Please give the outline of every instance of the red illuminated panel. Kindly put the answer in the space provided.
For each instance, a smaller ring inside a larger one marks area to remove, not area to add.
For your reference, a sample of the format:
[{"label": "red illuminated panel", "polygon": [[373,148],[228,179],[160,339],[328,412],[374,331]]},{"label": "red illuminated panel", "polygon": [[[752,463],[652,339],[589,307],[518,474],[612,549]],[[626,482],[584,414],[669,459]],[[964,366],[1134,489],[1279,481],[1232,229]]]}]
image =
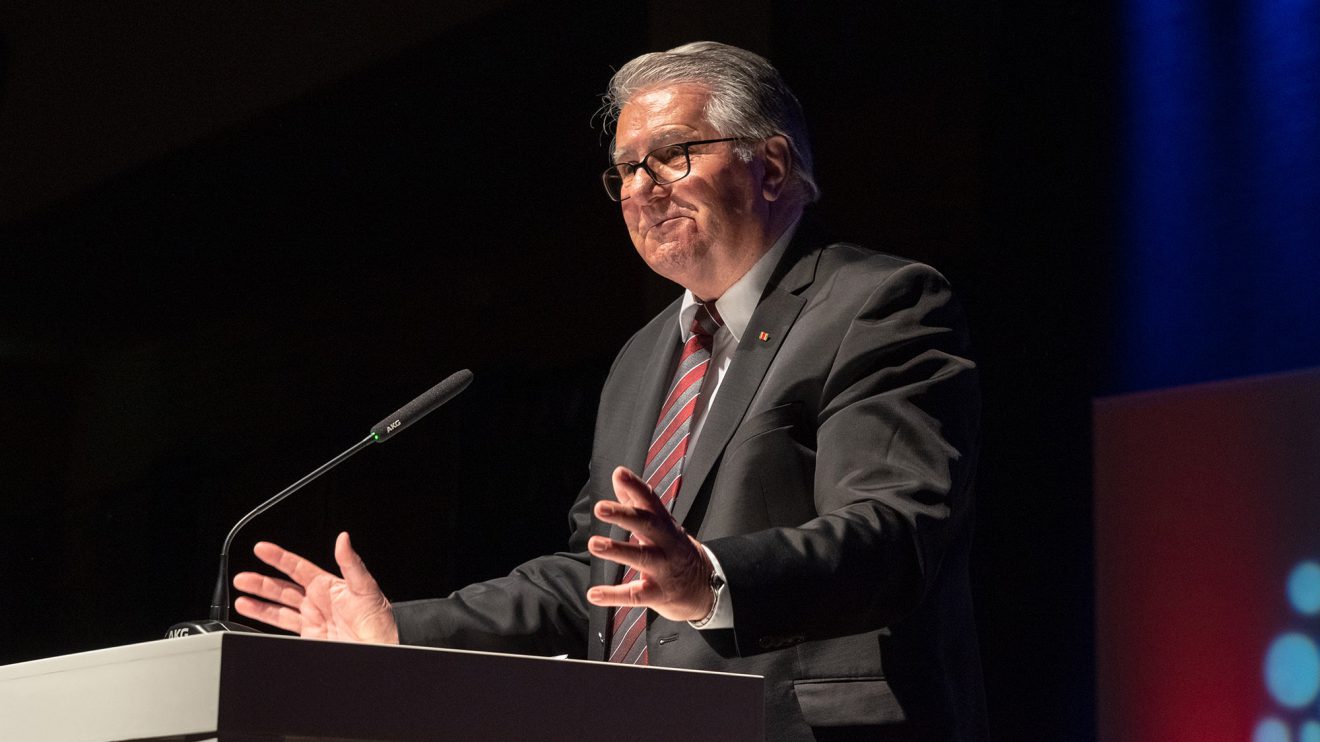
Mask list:
[{"label": "red illuminated panel", "polygon": [[1320,370],[1309,371],[1102,399],[1095,403],[1096,548],[1099,739],[1104,742],[1300,741],[1318,731],[1305,724],[1320,717],[1316,702],[1289,709],[1278,700],[1278,679],[1273,694],[1266,686],[1265,659],[1282,634],[1320,638],[1320,618],[1300,612],[1289,600],[1288,579],[1300,564],[1320,559]]}]

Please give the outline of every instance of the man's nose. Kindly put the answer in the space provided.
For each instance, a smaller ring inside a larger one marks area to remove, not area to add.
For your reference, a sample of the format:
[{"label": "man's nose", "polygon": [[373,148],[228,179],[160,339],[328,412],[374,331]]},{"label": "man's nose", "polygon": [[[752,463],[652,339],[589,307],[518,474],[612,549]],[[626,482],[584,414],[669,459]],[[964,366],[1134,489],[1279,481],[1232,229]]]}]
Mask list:
[{"label": "man's nose", "polygon": [[649,170],[645,168],[638,168],[629,178],[624,187],[625,193],[628,197],[638,199],[643,202],[652,200],[668,193],[668,185],[661,185],[657,183]]}]

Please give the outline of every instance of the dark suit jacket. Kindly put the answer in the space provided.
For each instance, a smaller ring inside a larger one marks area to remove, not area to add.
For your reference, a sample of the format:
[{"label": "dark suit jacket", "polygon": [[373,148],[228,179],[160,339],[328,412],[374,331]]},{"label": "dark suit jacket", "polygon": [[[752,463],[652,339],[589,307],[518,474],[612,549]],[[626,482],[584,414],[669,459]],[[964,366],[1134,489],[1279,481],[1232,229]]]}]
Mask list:
[{"label": "dark suit jacket", "polygon": [[[973,475],[980,401],[963,318],[943,277],[927,266],[841,244],[822,246],[802,230],[774,273],[744,334],[686,467],[673,515],[716,554],[727,576],[736,628],[702,631],[651,614],[647,632],[650,664],[765,675],[767,728],[770,739],[980,740],[985,736],[980,668],[967,577]],[[588,481],[572,511],[570,550],[529,561],[506,577],[470,586],[444,599],[398,604],[395,609],[404,643],[604,659],[608,612],[585,603],[586,588],[618,581],[618,566],[589,557],[584,544],[593,533],[624,537],[590,515],[596,500],[613,497],[610,474],[617,464],[639,471],[680,346],[674,303],[631,338],[616,358],[602,394]]]}]

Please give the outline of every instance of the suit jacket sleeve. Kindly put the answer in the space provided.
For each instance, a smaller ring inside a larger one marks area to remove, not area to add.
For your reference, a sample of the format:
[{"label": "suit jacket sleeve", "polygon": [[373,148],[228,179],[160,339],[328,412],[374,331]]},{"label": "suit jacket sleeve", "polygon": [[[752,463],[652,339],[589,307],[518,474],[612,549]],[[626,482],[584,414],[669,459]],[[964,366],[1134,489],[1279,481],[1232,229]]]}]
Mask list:
[{"label": "suit jacket sleeve", "polygon": [[[943,277],[925,265],[907,264],[886,274],[840,321],[846,324],[812,405],[814,418],[803,425],[815,430],[815,471],[810,496],[816,517],[791,527],[776,527],[706,541],[723,566],[732,597],[736,651],[745,656],[787,644],[878,629],[901,619],[920,604],[955,539],[965,547],[980,399],[962,314]],[[834,290],[829,306],[848,304]],[[805,313],[794,333],[811,324]]]}]

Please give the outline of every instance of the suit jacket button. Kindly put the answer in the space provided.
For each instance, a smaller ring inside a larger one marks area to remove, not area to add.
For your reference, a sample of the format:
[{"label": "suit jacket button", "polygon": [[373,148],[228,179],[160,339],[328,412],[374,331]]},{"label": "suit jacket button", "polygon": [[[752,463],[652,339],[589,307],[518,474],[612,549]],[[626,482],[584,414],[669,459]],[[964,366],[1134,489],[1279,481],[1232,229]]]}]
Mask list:
[{"label": "suit jacket button", "polygon": [[598,632],[598,639],[599,643],[604,644],[605,640],[605,638],[603,632]]}]

